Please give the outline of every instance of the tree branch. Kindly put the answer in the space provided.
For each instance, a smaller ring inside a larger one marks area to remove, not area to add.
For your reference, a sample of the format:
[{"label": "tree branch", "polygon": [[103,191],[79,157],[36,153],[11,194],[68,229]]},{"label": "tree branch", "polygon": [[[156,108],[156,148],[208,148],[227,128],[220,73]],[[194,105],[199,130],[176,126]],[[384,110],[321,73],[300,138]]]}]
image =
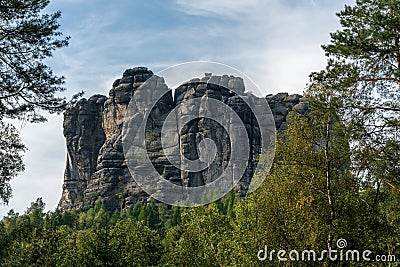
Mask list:
[{"label": "tree branch", "polygon": [[16,96],[22,92],[26,87],[24,85],[20,85],[22,86],[15,92],[5,96],[0,96],[0,100],[3,99],[5,99]]}]

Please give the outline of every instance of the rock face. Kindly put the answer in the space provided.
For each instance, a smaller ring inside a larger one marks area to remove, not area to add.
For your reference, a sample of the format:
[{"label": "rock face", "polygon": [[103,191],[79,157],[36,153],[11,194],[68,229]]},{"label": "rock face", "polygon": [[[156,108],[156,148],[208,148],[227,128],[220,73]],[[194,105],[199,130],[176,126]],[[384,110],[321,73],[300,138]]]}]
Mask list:
[{"label": "rock face", "polygon": [[[108,97],[99,95],[92,96],[88,100],[82,99],[75,106],[64,113],[64,134],[67,146],[67,157],[62,196],[58,206],[62,211],[93,205],[100,197],[109,212],[131,206],[137,201],[146,202],[149,197],[136,183],[129,172],[124,157],[122,143],[122,132],[123,122],[130,100],[134,101],[138,114],[147,107],[148,95],[138,92],[138,88],[154,74],[144,66],[125,70],[121,79],[117,79],[114,83]],[[231,107],[239,116],[246,128],[251,150],[249,161],[247,168],[236,190],[242,195],[245,195],[257,164],[255,159],[260,152],[260,130],[253,114],[242,98],[251,96],[245,92],[244,84],[241,78],[225,75],[216,77],[206,73],[204,78],[191,80],[176,89],[173,97],[171,91],[163,96],[151,111],[146,128],[146,147],[153,166],[167,180],[180,185],[197,186],[209,183],[226,167],[229,160],[230,146],[226,133],[211,120],[206,118],[191,121],[179,132],[179,141],[180,153],[189,159],[199,159],[199,141],[209,138],[215,141],[216,155],[210,167],[201,172],[192,172],[182,171],[171,164],[163,153],[160,139],[163,122],[172,109],[191,99],[200,98],[204,99],[211,98],[222,102]],[[299,95],[289,95],[285,92],[274,95],[268,95],[266,99],[274,116],[276,128],[281,131],[287,127],[286,117],[292,110],[301,113],[307,112],[308,106]],[[186,110],[178,109],[177,124],[185,115]],[[158,78],[157,82],[163,87],[163,78]],[[233,87],[240,96],[232,92]],[[195,112],[200,113],[205,111],[197,110]]]},{"label": "rock face", "polygon": [[96,170],[97,166],[97,159],[100,149],[103,145],[106,139],[102,124],[102,117],[103,107],[106,97],[97,95],[88,99],[90,100],[83,99],[78,102],[75,107],[69,110],[64,113],[64,135],[66,139],[67,147],[67,157],[62,196],[59,207],[74,208],[78,203],[82,202],[85,189],[87,188],[87,184],[90,180],[92,175]]}]

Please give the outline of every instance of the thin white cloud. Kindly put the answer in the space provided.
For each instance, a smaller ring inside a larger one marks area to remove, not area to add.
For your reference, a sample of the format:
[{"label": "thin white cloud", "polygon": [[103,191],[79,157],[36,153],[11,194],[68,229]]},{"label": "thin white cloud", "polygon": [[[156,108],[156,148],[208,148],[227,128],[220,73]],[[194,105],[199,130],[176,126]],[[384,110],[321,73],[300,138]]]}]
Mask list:
[{"label": "thin white cloud", "polygon": [[226,24],[216,21],[216,26],[221,33],[221,46],[214,48],[209,56],[214,59],[218,59],[227,64],[231,64],[246,73],[256,81],[264,93],[275,93],[281,91],[287,91],[293,93],[301,93],[307,83],[309,72],[324,68],[325,58],[320,46],[329,41],[329,32],[337,29],[339,25],[334,13],[341,9],[344,3],[315,2],[307,0],[296,6],[280,1],[272,0],[266,1],[262,0],[234,1],[225,0],[219,1],[203,1],[175,0],[180,11],[192,15],[208,17],[224,17],[233,20],[233,24]]},{"label": "thin white cloud", "polygon": [[176,4],[177,4],[181,11],[191,15],[210,16],[226,17],[234,19],[240,19],[244,16],[249,16],[263,1],[257,0],[235,0],[237,1],[223,0],[218,1],[210,0],[197,1],[185,0],[176,0]]}]

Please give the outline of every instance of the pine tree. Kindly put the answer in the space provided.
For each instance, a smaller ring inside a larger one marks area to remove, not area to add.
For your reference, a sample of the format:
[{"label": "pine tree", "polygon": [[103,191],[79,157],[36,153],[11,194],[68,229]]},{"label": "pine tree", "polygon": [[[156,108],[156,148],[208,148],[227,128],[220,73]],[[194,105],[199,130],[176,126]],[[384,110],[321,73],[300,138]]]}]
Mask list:
[{"label": "pine tree", "polygon": [[23,171],[24,167],[21,157],[25,147],[20,142],[18,132],[4,121],[4,119],[20,119],[32,122],[41,122],[47,119],[39,112],[46,111],[53,113],[58,113],[66,109],[68,105],[73,104],[82,93],[77,94],[69,101],[57,95],[64,90],[64,77],[56,76],[50,67],[43,63],[45,59],[51,57],[55,50],[67,46],[69,37],[62,37],[62,33],[58,30],[60,26],[57,21],[61,16],[60,12],[49,14],[44,13],[43,9],[49,4],[51,0],[1,0],[0,5],[0,129],[0,201],[7,203],[11,195],[10,180]]},{"label": "pine tree", "polygon": [[379,250],[383,253],[394,252],[399,241],[395,238],[399,223],[388,207],[396,210],[400,208],[399,204],[400,182],[399,178],[400,130],[400,2],[393,0],[357,0],[354,6],[346,6],[338,15],[342,28],[331,35],[331,42],[323,48],[329,60],[325,70],[311,74],[311,80],[307,90],[307,94],[317,99],[329,91],[331,102],[334,106],[337,118],[346,129],[351,149],[349,164],[350,169],[360,185],[359,192],[360,209],[365,211],[365,218],[359,220],[359,238],[365,246]]},{"label": "pine tree", "polygon": [[2,0],[0,4],[0,69],[1,73],[0,86],[0,114],[10,118],[21,118],[36,122],[45,120],[38,110],[45,110],[51,112],[60,112],[64,110],[68,103],[65,98],[59,97],[55,94],[63,91],[64,77],[59,77],[54,74],[50,67],[42,63],[46,58],[51,57],[54,50],[67,46],[69,37],[62,38],[62,33],[58,31],[59,27],[58,20],[61,16],[60,12],[46,14],[41,11],[51,2],[48,0]]},{"label": "pine tree", "polygon": [[[386,186],[399,193],[400,189],[400,181],[397,174],[400,166],[393,156],[399,153],[400,123],[400,2],[391,0],[357,0],[355,6],[345,6],[344,10],[338,13],[342,28],[336,32],[331,34],[331,43],[322,47],[328,57],[328,64],[325,70],[312,74],[308,92],[314,95],[318,95],[321,88],[332,88],[332,97],[337,100],[337,110],[343,123],[349,127],[352,149],[352,160],[354,171],[361,180],[368,181],[370,186],[376,188],[378,196]],[[386,168],[391,164],[392,168]]]},{"label": "pine tree", "polygon": [[0,117],[0,202],[3,202],[7,204],[12,194],[10,183],[9,185],[10,180],[17,176],[20,172],[24,171],[24,165],[22,159],[22,155],[26,148],[22,143],[20,139],[19,134],[14,126],[8,123],[3,122]]}]

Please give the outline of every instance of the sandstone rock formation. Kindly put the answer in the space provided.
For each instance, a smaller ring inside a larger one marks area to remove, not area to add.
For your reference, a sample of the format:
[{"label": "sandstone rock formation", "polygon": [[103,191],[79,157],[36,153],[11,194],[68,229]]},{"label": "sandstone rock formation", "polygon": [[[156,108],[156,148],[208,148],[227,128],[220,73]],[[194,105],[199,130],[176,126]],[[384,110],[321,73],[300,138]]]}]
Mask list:
[{"label": "sandstone rock formation", "polygon": [[[148,200],[148,196],[136,183],[128,170],[124,156],[122,144],[122,132],[123,122],[130,100],[134,101],[138,113],[145,109],[149,96],[136,90],[154,74],[145,67],[137,67],[125,71],[121,79],[117,79],[114,83],[108,97],[96,95],[78,102],[76,106],[65,112],[64,117],[64,134],[67,146],[67,159],[62,196],[58,206],[62,210],[66,210],[90,206],[100,197],[109,212],[131,206],[138,201],[144,202]],[[237,190],[241,195],[245,195],[257,164],[256,158],[260,151],[260,137],[258,123],[242,98],[251,96],[246,95],[243,81],[240,77],[226,76],[213,76],[207,73],[204,78],[191,80],[176,89],[173,97],[171,91],[162,97],[152,110],[146,128],[146,147],[154,168],[166,179],[176,184],[190,186],[198,186],[208,183],[225,168],[230,154],[230,147],[224,132],[211,120],[203,118],[194,121],[182,128],[179,134],[179,145],[181,154],[190,159],[195,159],[199,157],[196,147],[203,138],[210,138],[215,141],[217,150],[215,159],[210,167],[206,170],[194,173],[180,170],[171,164],[163,153],[160,140],[162,124],[165,118],[172,109],[183,102],[196,98],[210,98],[221,101],[231,107],[239,116],[245,125],[249,140],[251,151],[246,171],[238,186]],[[269,95],[265,98],[269,104],[274,116],[276,128],[281,131],[287,127],[286,117],[292,110],[302,113],[307,112],[308,108],[307,102],[302,101],[301,95],[289,95],[285,93],[280,93],[276,95]],[[181,117],[185,115],[186,110],[179,110],[178,123]],[[231,91],[233,87],[240,97]],[[160,77],[159,83],[163,86],[163,81]]]}]

